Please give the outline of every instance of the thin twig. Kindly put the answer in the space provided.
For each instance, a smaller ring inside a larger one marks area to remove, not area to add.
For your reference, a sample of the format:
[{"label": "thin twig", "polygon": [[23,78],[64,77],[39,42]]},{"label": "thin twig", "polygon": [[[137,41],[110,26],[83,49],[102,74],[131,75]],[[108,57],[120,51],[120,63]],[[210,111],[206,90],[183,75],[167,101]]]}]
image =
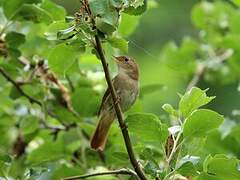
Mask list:
[{"label": "thin twig", "polygon": [[23,91],[19,84],[15,81],[5,72],[3,68],[0,68],[0,72],[6,80],[12,83],[14,87],[18,90],[20,94],[28,99],[30,103],[35,103],[41,106],[42,106],[42,103],[38,100],[30,96]]},{"label": "thin twig", "polygon": [[89,174],[77,176],[73,176],[64,178],[61,180],[70,180],[83,179],[96,176],[114,175],[130,175],[136,177],[138,180],[138,177],[135,172],[129,169],[119,169],[121,170],[117,170],[102,172]]},{"label": "thin twig", "polygon": [[[45,121],[41,120],[41,122],[42,126],[46,129],[52,130],[52,134],[54,135],[54,138],[56,138],[58,133],[61,131],[68,131],[69,129],[77,127],[77,124],[75,123],[70,124],[66,124],[61,121],[59,119],[56,115],[51,112],[52,111],[46,110],[47,114],[59,120],[59,122],[64,126],[64,128],[47,125]],[[3,68],[0,67],[0,72],[4,78],[8,81],[18,90],[20,94],[28,99],[30,103],[35,103],[39,105],[42,109],[44,106],[45,105],[38,100],[30,96],[24,92],[20,85],[5,72]],[[105,163],[105,158],[103,153],[99,152],[99,157],[102,162]],[[89,141],[90,138],[86,136],[86,133],[81,128],[81,130],[85,136],[85,138]],[[78,114],[74,114],[75,117],[79,117]]]},{"label": "thin twig", "polygon": [[147,180],[147,179],[138,162],[136,159],[133,149],[132,145],[128,131],[127,127],[124,121],[123,114],[121,108],[117,99],[117,95],[114,87],[112,83],[112,82],[108,68],[108,66],[105,58],[100,40],[98,36],[96,35],[95,34],[96,48],[96,49],[98,53],[101,60],[105,75],[105,78],[107,82],[108,86],[110,90],[111,96],[113,100],[114,108],[116,112],[117,118],[124,138],[125,144],[130,160],[135,171],[142,180]]},{"label": "thin twig", "polygon": [[[199,63],[197,67],[196,71],[193,77],[188,84],[186,90],[187,88],[187,91],[191,89],[193,87],[197,85],[203,76],[205,72],[209,67],[207,63]],[[220,55],[215,55],[217,54],[213,51],[214,52],[209,52],[210,59],[217,59],[215,60],[219,63],[222,63],[231,57],[233,53],[233,50],[232,49],[228,49],[226,50]]]},{"label": "thin twig", "polygon": [[167,160],[167,163],[170,164],[170,162],[171,162],[174,155],[177,150],[178,142],[180,139],[182,132],[180,131],[177,136],[176,140],[174,140],[174,142],[172,150]]},{"label": "thin twig", "polygon": [[196,86],[202,77],[206,68],[206,66],[202,64],[199,64],[197,67],[197,69],[193,77],[190,81],[186,89],[188,92],[192,87]]}]

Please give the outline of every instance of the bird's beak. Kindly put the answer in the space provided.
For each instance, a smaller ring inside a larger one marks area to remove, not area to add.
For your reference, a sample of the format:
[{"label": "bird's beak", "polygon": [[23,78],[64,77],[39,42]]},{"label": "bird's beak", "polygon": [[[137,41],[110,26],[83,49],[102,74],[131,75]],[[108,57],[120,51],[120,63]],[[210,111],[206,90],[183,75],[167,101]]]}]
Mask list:
[{"label": "bird's beak", "polygon": [[118,63],[120,62],[120,58],[112,55],[113,59]]}]

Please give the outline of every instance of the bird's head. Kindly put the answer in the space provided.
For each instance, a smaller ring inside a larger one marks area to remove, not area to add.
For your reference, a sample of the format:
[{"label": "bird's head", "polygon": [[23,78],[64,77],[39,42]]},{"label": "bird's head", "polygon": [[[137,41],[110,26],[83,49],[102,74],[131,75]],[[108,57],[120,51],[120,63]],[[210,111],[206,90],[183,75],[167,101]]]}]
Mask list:
[{"label": "bird's head", "polygon": [[125,73],[133,79],[136,80],[138,80],[139,73],[138,72],[138,66],[135,60],[132,58],[125,56],[119,56],[117,57],[113,56],[118,66],[119,72],[120,73]]}]

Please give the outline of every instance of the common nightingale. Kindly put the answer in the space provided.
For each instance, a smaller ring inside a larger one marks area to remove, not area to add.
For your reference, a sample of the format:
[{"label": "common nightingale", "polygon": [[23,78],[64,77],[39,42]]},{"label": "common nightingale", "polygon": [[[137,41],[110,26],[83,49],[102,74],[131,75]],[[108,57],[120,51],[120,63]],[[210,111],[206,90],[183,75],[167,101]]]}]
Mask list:
[{"label": "common nightingale", "polygon": [[[138,83],[139,77],[138,66],[134,59],[124,56],[120,56],[118,57],[114,57],[118,67],[118,74],[114,77],[112,81],[118,97],[118,101],[123,112],[127,111],[135,102],[138,95],[139,89]],[[101,105],[98,113],[99,121],[91,140],[91,146],[93,149],[103,151],[105,146],[109,129],[114,120],[116,116],[114,107],[113,102],[109,88],[108,88],[105,93],[102,99]]]}]

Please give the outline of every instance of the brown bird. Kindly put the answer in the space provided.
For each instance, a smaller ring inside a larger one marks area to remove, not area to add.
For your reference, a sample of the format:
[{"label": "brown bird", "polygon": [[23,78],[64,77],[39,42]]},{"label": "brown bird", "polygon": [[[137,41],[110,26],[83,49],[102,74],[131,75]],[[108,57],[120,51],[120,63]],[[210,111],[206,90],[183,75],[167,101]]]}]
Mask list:
[{"label": "brown bird", "polygon": [[[119,100],[120,106],[123,112],[127,111],[134,103],[138,95],[139,90],[138,81],[139,77],[138,66],[134,59],[128,57],[122,56],[114,57],[118,66],[118,73],[113,79],[113,85],[116,91]],[[97,127],[91,140],[91,146],[93,149],[102,151],[104,149],[109,129],[116,116],[114,107],[112,99],[109,88],[108,88],[103,96],[101,104],[98,115],[100,120],[99,121]]]}]

